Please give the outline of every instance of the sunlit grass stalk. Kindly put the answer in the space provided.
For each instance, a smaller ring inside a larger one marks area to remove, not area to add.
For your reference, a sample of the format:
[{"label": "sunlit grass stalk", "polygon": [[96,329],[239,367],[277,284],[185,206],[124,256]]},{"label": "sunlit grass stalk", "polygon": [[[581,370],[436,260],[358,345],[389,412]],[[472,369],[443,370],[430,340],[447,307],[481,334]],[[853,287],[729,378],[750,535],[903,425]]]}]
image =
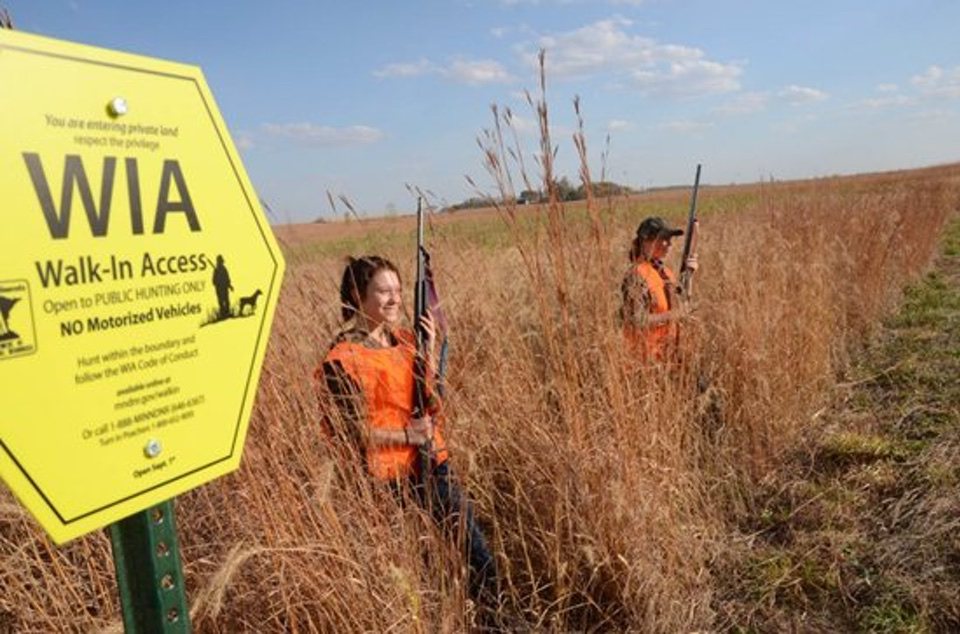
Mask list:
[{"label": "sunlit grass stalk", "polygon": [[[959,167],[802,183],[765,183],[762,188],[704,188],[697,319],[684,327],[684,363],[668,371],[645,367],[625,351],[615,314],[627,247],[640,218],[654,212],[678,220],[688,200],[686,192],[611,202],[592,197],[577,207],[557,200],[544,77],[539,101],[530,100],[541,124],[535,162],[526,161],[509,111],[494,110],[495,129],[481,141],[499,212],[489,223],[509,232],[509,247],[480,248],[471,234],[441,233],[448,220],[438,216],[433,261],[440,266],[443,300],[452,327],[448,411],[454,465],[477,501],[478,515],[500,559],[505,610],[537,630],[688,631],[713,628],[711,561],[725,548],[725,527],[736,523],[753,503],[753,487],[811,424],[853,351],[896,302],[901,285],[927,267],[945,218],[957,208]],[[340,325],[336,284],[345,254],[293,260],[283,287],[241,470],[177,499],[184,564],[198,632],[465,631],[471,626],[462,556],[413,503],[404,505],[364,473],[359,454],[345,442],[344,426],[310,377]],[[0,631],[94,631],[120,624],[108,541],[101,531],[56,550],[5,492],[0,492]],[[371,239],[410,281],[412,241]],[[582,185],[592,192],[582,120],[574,139]],[[549,194],[541,204],[517,206],[514,185],[520,182]],[[694,388],[700,375],[709,380],[706,393]]]}]

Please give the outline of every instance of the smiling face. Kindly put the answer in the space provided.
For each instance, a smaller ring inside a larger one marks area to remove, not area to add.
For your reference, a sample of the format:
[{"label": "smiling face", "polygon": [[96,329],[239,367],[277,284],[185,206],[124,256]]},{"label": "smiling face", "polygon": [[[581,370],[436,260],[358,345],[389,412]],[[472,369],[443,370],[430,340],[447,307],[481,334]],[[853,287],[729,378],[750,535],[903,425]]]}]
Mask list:
[{"label": "smiling face", "polygon": [[396,272],[388,269],[381,269],[371,278],[363,296],[359,302],[359,311],[370,327],[372,329],[384,324],[391,325],[398,323],[401,317],[402,301],[400,279]]}]

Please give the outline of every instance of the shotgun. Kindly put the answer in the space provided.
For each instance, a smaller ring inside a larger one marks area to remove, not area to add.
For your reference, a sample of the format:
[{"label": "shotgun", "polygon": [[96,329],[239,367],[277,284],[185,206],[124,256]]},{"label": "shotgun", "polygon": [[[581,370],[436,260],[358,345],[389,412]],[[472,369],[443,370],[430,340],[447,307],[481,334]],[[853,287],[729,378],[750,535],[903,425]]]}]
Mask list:
[{"label": "shotgun", "polygon": [[690,209],[685,233],[685,237],[681,259],[680,278],[679,285],[684,298],[689,299],[692,294],[692,283],[693,271],[687,267],[687,259],[696,252],[697,204],[698,193],[701,170],[701,165],[697,164]]},{"label": "shotgun", "polygon": [[[429,398],[427,384],[427,334],[421,320],[427,310],[427,255],[424,245],[424,236],[422,198],[417,198],[417,258],[413,316],[416,347],[413,370],[414,378],[412,415],[414,420],[427,417]],[[430,472],[432,447],[432,442],[418,447],[418,458],[421,481],[426,482]]]}]

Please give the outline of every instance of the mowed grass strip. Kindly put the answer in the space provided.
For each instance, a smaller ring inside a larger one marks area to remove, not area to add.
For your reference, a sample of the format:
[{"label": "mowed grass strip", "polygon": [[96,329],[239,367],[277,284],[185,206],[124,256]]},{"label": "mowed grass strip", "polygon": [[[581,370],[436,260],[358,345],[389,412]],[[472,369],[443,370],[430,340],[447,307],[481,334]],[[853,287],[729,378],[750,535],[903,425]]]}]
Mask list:
[{"label": "mowed grass strip", "polygon": [[960,632],[960,380],[960,220],[954,220],[946,232],[940,258],[923,280],[906,289],[900,311],[886,322],[883,332],[865,352],[853,380],[841,387],[835,404],[784,469],[767,479],[749,520],[742,525],[733,554],[717,566],[724,587],[718,594],[717,607],[723,629],[730,631]]}]

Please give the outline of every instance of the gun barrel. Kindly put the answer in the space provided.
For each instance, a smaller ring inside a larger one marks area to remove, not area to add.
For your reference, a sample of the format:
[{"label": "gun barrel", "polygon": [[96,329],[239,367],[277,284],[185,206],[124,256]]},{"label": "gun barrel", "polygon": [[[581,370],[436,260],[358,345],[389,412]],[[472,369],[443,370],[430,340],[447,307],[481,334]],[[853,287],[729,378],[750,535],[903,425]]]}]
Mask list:
[{"label": "gun barrel", "polygon": [[691,254],[694,225],[697,219],[697,203],[700,177],[701,173],[701,164],[698,163],[696,169],[695,180],[692,193],[690,211],[689,211],[681,263],[681,271],[685,267],[685,263]]},{"label": "gun barrel", "polygon": [[691,200],[691,204],[686,229],[680,269],[680,287],[684,295],[689,298],[692,292],[691,283],[693,272],[687,266],[688,259],[691,257],[694,246],[694,236],[697,219],[697,202],[701,170],[701,164],[697,163],[695,179]]},{"label": "gun barrel", "polygon": [[[426,312],[427,301],[426,256],[424,245],[424,214],[421,197],[417,198],[417,260],[414,299],[414,330],[417,350],[414,358],[413,371],[414,376],[412,417],[416,420],[427,415],[427,375],[428,371],[426,357],[427,337],[421,319]],[[420,477],[422,482],[429,482],[432,456],[432,442],[418,447],[417,458]]]},{"label": "gun barrel", "polygon": [[422,199],[418,196],[417,205],[417,259],[414,295],[413,327],[416,341],[417,352],[414,364],[414,414],[416,418],[425,415],[426,401],[426,366],[425,357],[427,340],[420,318],[425,314],[427,299],[426,295],[425,252],[423,242],[424,235]]},{"label": "gun barrel", "polygon": [[416,271],[414,295],[414,329],[416,337],[418,351],[422,353],[424,344],[424,333],[420,321],[426,310],[425,274],[424,229],[424,214],[422,206],[422,199],[418,196],[417,203],[417,224]]}]

